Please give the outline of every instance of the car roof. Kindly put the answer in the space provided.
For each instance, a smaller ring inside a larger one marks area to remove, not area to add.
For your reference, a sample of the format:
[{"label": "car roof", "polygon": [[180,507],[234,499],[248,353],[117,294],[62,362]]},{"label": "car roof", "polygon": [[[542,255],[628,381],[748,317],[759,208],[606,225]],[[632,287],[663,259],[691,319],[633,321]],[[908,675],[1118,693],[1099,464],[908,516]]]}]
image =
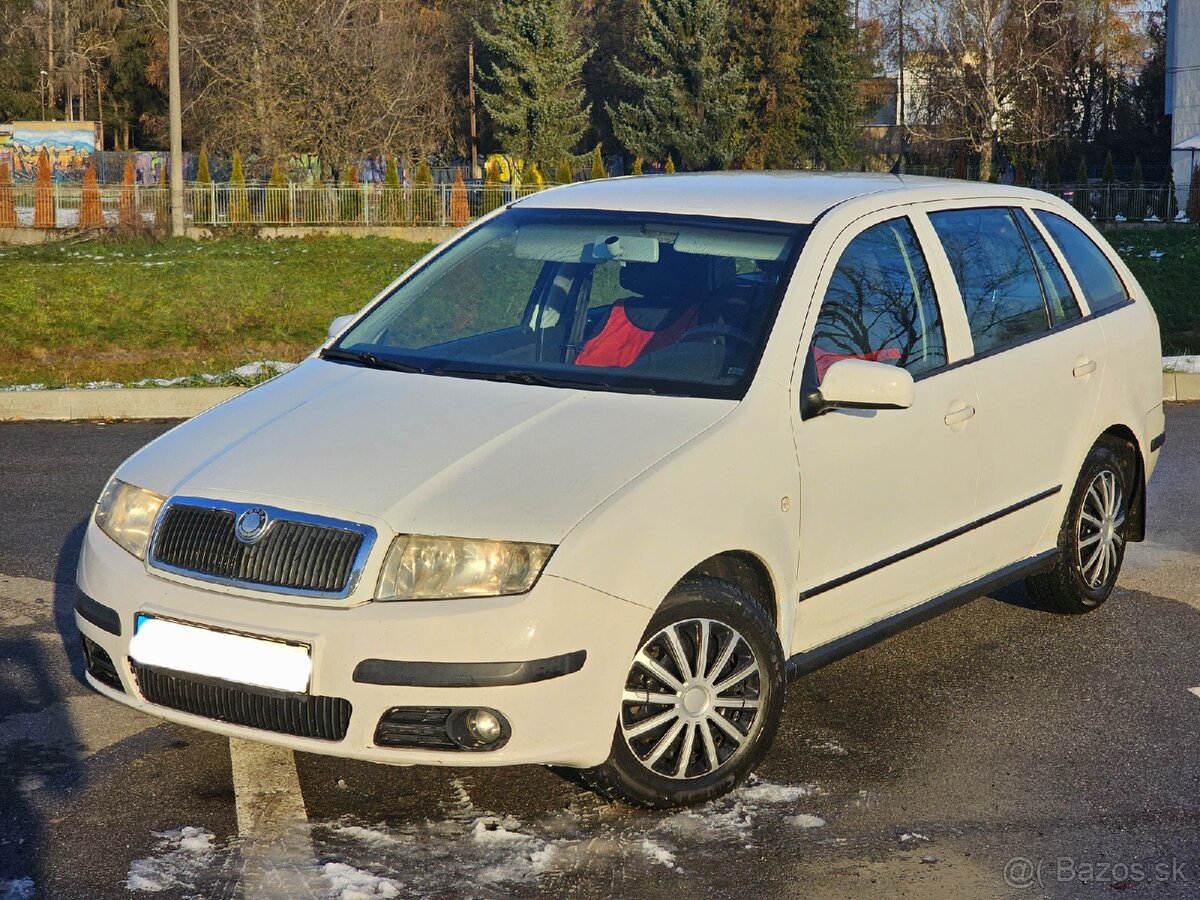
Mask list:
[{"label": "car roof", "polygon": [[597,179],[545,190],[516,201],[517,207],[535,209],[589,209],[711,216],[809,224],[834,207],[853,199],[891,194],[884,205],[947,199],[988,199],[1015,202],[1020,199],[1054,200],[1052,195],[1030,189],[970,181],[914,176],[867,173],[759,172],[710,172]]}]

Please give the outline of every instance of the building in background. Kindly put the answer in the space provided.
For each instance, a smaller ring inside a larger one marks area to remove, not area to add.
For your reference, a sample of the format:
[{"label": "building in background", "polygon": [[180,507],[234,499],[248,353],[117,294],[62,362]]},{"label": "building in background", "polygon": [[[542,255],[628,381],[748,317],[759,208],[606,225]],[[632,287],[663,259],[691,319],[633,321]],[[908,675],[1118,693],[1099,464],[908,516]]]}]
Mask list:
[{"label": "building in background", "polygon": [[1200,164],[1200,0],[1167,0],[1167,38],[1165,110],[1171,117],[1172,150],[1171,157],[1174,178],[1182,193],[1182,187],[1191,181],[1195,166]]}]

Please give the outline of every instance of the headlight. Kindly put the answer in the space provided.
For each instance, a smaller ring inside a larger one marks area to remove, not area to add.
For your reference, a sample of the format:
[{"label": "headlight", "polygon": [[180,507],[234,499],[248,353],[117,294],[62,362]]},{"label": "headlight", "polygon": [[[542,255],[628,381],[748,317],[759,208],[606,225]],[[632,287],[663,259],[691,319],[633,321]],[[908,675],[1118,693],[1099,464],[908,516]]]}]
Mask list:
[{"label": "headlight", "polygon": [[385,559],[376,594],[377,600],[410,600],[513,595],[527,592],[537,579],[554,549],[551,545],[410,535],[401,535],[394,540]]},{"label": "headlight", "polygon": [[94,515],[96,523],[105,533],[124,549],[139,559],[144,559],[154,523],[166,498],[114,478],[107,484],[98,501]]}]

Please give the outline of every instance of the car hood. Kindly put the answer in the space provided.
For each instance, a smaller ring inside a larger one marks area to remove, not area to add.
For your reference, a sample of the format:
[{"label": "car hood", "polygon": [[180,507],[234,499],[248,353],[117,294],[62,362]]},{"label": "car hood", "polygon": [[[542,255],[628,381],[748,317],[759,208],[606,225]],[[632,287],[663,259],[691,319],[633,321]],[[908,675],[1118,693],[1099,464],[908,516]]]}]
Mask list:
[{"label": "car hood", "polygon": [[117,477],[167,496],[187,495],[267,504],[344,518],[382,521],[395,531],[556,543],[593,508],[649,467],[722,418],[736,405],[733,401],[596,392],[372,370],[312,358],[288,373],[221,405],[163,435],[122,465]]}]

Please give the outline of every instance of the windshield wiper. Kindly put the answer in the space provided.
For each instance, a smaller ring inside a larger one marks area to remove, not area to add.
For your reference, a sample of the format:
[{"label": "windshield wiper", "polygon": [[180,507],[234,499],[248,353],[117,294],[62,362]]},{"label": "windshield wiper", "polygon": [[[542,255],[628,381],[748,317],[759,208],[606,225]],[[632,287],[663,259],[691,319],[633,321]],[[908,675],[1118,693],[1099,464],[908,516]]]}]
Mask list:
[{"label": "windshield wiper", "polygon": [[358,351],[339,348],[329,348],[321,352],[321,358],[337,361],[343,361],[354,362],[370,368],[410,373],[427,374],[424,368],[407,363],[380,357],[368,351]]},{"label": "windshield wiper", "polygon": [[429,373],[438,376],[461,377],[549,387],[607,391],[617,391],[631,393],[656,394],[654,389],[646,387],[617,386],[601,381],[594,381],[552,378],[530,370],[513,370],[493,372],[436,367]]}]

